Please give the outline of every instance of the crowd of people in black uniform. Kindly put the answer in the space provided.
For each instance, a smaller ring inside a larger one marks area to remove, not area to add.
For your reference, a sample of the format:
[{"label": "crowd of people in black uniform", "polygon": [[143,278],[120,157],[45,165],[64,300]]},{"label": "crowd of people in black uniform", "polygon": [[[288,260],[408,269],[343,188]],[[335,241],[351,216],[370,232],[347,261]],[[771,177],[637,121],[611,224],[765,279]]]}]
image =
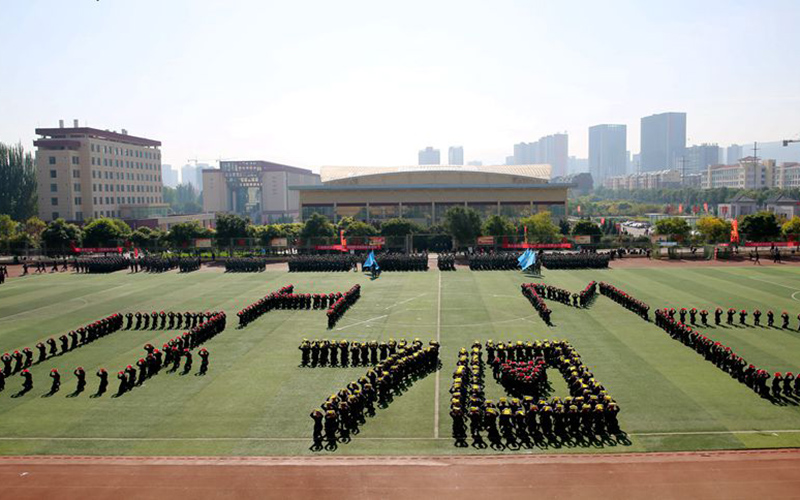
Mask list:
[{"label": "crowd of people in black uniform", "polygon": [[612,257],[610,253],[601,253],[583,251],[576,253],[547,253],[541,256],[541,260],[544,267],[551,270],[574,269],[603,269],[607,268]]},{"label": "crowd of people in black uniform", "polygon": [[[520,270],[519,257],[523,254],[520,252],[480,252],[478,253],[473,253],[468,256],[468,262],[470,270],[477,271],[508,270]],[[532,266],[534,273],[540,273],[541,269],[541,263],[543,251],[539,250],[536,256],[536,260]]]},{"label": "crowd of people in black uniform", "polygon": [[357,270],[360,259],[357,255],[351,254],[345,254],[321,255],[293,255],[288,258],[288,264],[289,272],[345,272]]},{"label": "crowd of people in black uniform", "polygon": [[543,283],[534,283],[522,285],[528,287],[532,286],[538,295],[543,299],[554,300],[562,303],[566,305],[571,305],[575,307],[587,307],[596,294],[597,288],[597,282],[591,281],[580,293],[573,293],[567,290],[551,285],[547,285]]},{"label": "crowd of people in black uniform", "polygon": [[[550,441],[593,441],[597,438],[620,433],[618,422],[619,406],[583,363],[577,351],[565,340],[530,342],[486,343],[486,353],[495,379],[507,389],[512,398],[501,398],[496,402],[485,398],[485,367],[481,342],[475,341],[470,350],[462,348],[459,353],[451,387],[450,415],[452,419],[452,432],[458,446],[467,446],[467,422],[474,446],[486,447],[482,433],[486,432],[489,444],[496,448],[505,446],[529,445],[533,442]],[[570,396],[565,398],[555,397],[548,400],[550,385],[547,379],[546,368],[557,369],[568,383]]]},{"label": "crowd of people in black uniform", "polygon": [[75,271],[79,273],[102,274],[111,273],[129,268],[130,261],[122,256],[108,256],[106,257],[80,258],[75,260]]},{"label": "crowd of people in black uniform", "polygon": [[397,342],[387,356],[369,369],[365,375],[326,399],[321,408],[312,410],[310,416],[313,420],[312,437],[314,450],[321,450],[324,446],[331,450],[337,448],[337,442],[348,442],[351,435],[359,433],[359,426],[365,422],[365,416],[375,415],[375,406],[386,407],[391,401],[394,394],[407,388],[414,381],[437,369],[439,365],[439,343],[431,340],[426,348],[418,338],[409,344],[404,340]]},{"label": "crowd of people in black uniform", "polygon": [[443,252],[438,254],[437,263],[438,269],[441,271],[455,271],[456,257],[454,253],[445,253]]},{"label": "crowd of people in black uniform", "polygon": [[142,271],[152,273],[162,273],[177,268],[181,259],[176,256],[165,257],[154,255],[136,259],[132,259],[131,263],[133,267],[133,272],[138,272],[140,267]]},{"label": "crowd of people in black uniform", "polygon": [[127,330],[157,330],[189,328],[193,328],[211,318],[214,313],[208,312],[183,312],[166,311],[154,312],[129,312],[125,314],[126,323],[124,328]]},{"label": "crowd of people in black uniform", "polygon": [[[175,372],[179,370],[182,360],[184,364],[183,373],[187,374],[191,371],[193,364],[193,358],[192,351],[224,330],[226,326],[226,316],[224,312],[202,313],[205,320],[165,343],[160,350],[148,342],[144,347],[145,355],[135,362],[117,373],[117,378],[119,382],[117,397],[141,385],[148,379],[156,375],[163,369],[170,367],[170,371]],[[205,374],[208,368],[208,360],[209,354],[206,348],[197,353],[201,359],[200,375]]]},{"label": "crowd of people in black uniform", "polygon": [[122,314],[116,313],[112,315],[62,335],[57,340],[51,337],[44,341],[38,342],[35,347],[36,353],[29,346],[21,350],[16,350],[12,353],[5,352],[0,358],[2,365],[0,372],[0,391],[5,387],[5,378],[20,373],[23,378],[23,393],[33,388],[27,384],[32,382],[32,376],[29,370],[33,365],[54,357],[65,354],[73,350],[120,330],[124,324]]},{"label": "crowd of people in black uniform", "polygon": [[640,316],[647,321],[649,321],[649,305],[631,296],[625,292],[609,284],[600,281],[599,286],[600,294],[601,294],[610,298],[619,304]]},{"label": "crowd of people in black uniform", "polygon": [[288,285],[275,292],[271,293],[258,301],[246,307],[237,313],[239,320],[239,327],[242,328],[262,315],[274,309],[326,310],[328,328],[332,328],[344,314],[360,297],[361,286],[357,284],[344,293],[340,292],[325,294],[294,294],[294,285]]},{"label": "crowd of people in black uniform", "polygon": [[538,294],[536,286],[533,283],[521,284],[521,293],[528,299],[531,304],[537,311],[543,321],[548,325],[552,325],[551,320],[551,316],[552,312],[546,304],[542,297]]},{"label": "crowd of people in black uniform", "polygon": [[186,273],[195,271],[200,270],[202,263],[200,256],[193,258],[180,258],[178,262],[178,268],[181,273]]},{"label": "crowd of people in black uniform", "polygon": [[250,273],[255,272],[264,272],[266,269],[267,261],[265,258],[253,257],[244,257],[240,258],[230,258],[225,261],[225,272],[246,272]]},{"label": "crowd of people in black uniform", "polygon": [[[387,341],[359,341],[316,339],[312,341],[304,338],[298,348],[301,352],[301,367],[344,367],[371,366],[383,361],[396,352],[398,347],[398,342],[391,338]],[[400,341],[403,346],[405,341]]]},{"label": "crowd of people in black uniform", "polygon": [[390,253],[385,253],[376,254],[375,258],[382,272],[383,271],[428,271],[429,265],[427,252],[417,253]]}]

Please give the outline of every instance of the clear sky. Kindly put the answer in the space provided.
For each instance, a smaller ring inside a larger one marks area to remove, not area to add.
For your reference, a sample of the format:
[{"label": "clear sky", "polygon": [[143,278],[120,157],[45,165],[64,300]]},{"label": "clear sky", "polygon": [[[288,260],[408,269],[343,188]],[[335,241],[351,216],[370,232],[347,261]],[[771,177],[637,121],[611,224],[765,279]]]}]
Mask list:
[{"label": "clear sky", "polygon": [[163,141],[163,162],[179,166],[191,158],[265,159],[299,166],[415,164],[417,151],[429,145],[442,149],[444,159],[449,145],[464,145],[466,159],[501,164],[515,143],[562,131],[570,133],[570,155],[587,156],[588,126],[601,123],[627,123],[629,150],[639,151],[639,118],[662,111],[687,111],[689,143],[768,141],[800,137],[800,0],[622,0],[428,1],[108,0],[0,0],[0,141],[32,145],[35,127],[56,126],[58,119],[145,136]]}]

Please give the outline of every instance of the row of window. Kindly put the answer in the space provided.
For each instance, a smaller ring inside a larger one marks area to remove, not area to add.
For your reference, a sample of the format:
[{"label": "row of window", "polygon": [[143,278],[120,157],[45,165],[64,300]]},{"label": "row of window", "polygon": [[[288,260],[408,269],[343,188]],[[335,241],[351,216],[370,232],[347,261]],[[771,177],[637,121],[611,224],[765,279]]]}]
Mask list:
[{"label": "row of window", "polygon": [[160,165],[153,163],[136,162],[121,160],[104,159],[93,157],[91,157],[91,164],[95,166],[101,166],[123,168],[132,168],[148,170],[158,170]]},{"label": "row of window", "polygon": [[[157,192],[154,186],[130,185],[116,185],[116,192],[148,192],[152,193]],[[92,184],[92,191],[95,192],[114,192],[115,190],[113,184]]]},{"label": "row of window", "polygon": [[[51,165],[56,165],[57,163],[57,158],[54,156],[49,156],[48,159],[48,163]],[[71,156],[71,163],[74,165],[79,165],[79,157],[77,156]],[[56,171],[52,170],[51,171],[51,177],[55,177],[54,172]]]},{"label": "row of window", "polygon": [[116,155],[119,156],[136,157],[148,159],[160,159],[161,157],[159,151],[147,151],[126,149],[122,148],[104,145],[102,146],[98,144],[91,144],[90,148],[92,152]]},{"label": "row of window", "polygon": [[160,201],[158,197],[133,197],[130,196],[126,197],[93,197],[93,203],[96,205],[127,204],[148,204],[159,203]]},{"label": "row of window", "polygon": [[111,180],[115,179],[118,180],[132,180],[150,182],[160,182],[162,176],[153,174],[137,174],[125,172],[116,172],[92,170],[92,178],[101,179],[105,178]]}]

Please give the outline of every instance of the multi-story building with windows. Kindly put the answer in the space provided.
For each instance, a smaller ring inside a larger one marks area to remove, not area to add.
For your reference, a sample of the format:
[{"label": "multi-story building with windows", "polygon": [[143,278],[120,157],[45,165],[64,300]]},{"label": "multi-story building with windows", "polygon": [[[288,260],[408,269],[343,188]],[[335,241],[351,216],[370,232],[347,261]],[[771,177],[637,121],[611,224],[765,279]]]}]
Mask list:
[{"label": "multi-story building with windows", "polygon": [[735,189],[754,189],[776,187],[775,177],[776,169],[774,160],[761,161],[757,158],[747,157],[741,159],[738,164],[709,166],[701,181],[702,189],[709,189],[725,187]]},{"label": "multi-story building with windows", "polygon": [[58,128],[39,128],[34,132],[41,137],[35,141],[38,190],[39,215],[42,220],[49,221],[60,218],[78,222],[97,217],[115,217],[129,219],[136,219],[168,214],[168,205],[163,203],[160,141],[133,136],[123,129],[121,133],[79,126],[76,119],[74,126],[65,128],[61,120]]}]

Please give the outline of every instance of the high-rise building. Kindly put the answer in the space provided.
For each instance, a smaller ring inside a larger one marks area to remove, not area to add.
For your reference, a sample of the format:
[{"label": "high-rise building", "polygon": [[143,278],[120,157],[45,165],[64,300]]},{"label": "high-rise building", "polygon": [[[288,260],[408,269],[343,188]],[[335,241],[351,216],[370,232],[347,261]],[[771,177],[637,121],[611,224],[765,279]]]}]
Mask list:
[{"label": "high-rise building", "polygon": [[743,157],[742,150],[742,145],[732,144],[726,148],[726,153],[725,164],[729,165],[733,165],[737,164],[739,160]]},{"label": "high-rise building", "polygon": [[464,165],[464,152],[462,146],[451,146],[448,151],[448,165]]},{"label": "high-rise building", "polygon": [[162,164],[161,167],[162,175],[162,179],[164,186],[172,187],[176,187],[179,183],[179,175],[178,171],[168,164]]},{"label": "high-rise building", "polygon": [[607,124],[593,126],[589,128],[589,170],[595,182],[601,184],[607,177],[616,177],[625,175],[628,161],[627,142],[627,125]]},{"label": "high-rise building", "polygon": [[640,144],[641,168],[642,172],[658,170],[680,168],[680,159],[685,155],[686,141],[686,113],[678,112],[668,112],[641,118],[641,140]]},{"label": "high-rise building", "polygon": [[191,184],[200,193],[203,189],[203,170],[211,168],[210,164],[202,163],[195,163],[194,165],[190,164],[184,165],[181,169],[181,184]]},{"label": "high-rise building", "polygon": [[59,218],[74,221],[82,221],[91,217],[112,217],[136,219],[168,214],[168,204],[163,204],[160,141],[128,135],[124,128],[120,133],[80,126],[76,119],[73,127],[65,127],[62,119],[58,128],[38,128],[34,132],[41,137],[35,140],[39,215],[42,220],[49,221]]},{"label": "high-rise building", "polygon": [[429,146],[424,149],[419,151],[418,156],[418,165],[440,165],[440,151]]},{"label": "high-rise building", "polygon": [[568,171],[569,152],[568,149],[568,135],[565,133],[558,133],[540,138],[538,142],[538,154],[536,163],[545,164],[550,164],[552,168],[551,173],[551,177],[561,177],[567,175]]},{"label": "high-rise building", "polygon": [[707,172],[707,167],[720,164],[719,159],[720,147],[716,144],[704,144],[700,145],[696,145],[686,148],[685,159],[685,170],[683,164],[679,163],[680,169],[684,175],[698,174]]},{"label": "high-rise building", "polygon": [[578,158],[574,156],[570,156],[568,163],[568,175],[572,175],[582,173],[589,173],[589,162],[588,158]]},{"label": "high-rise building", "polygon": [[320,184],[320,176],[309,170],[265,161],[221,161],[219,169],[207,168],[201,171],[204,178],[203,205],[204,212],[230,212],[249,216],[255,223],[267,223],[290,222],[300,218],[298,191],[290,190],[291,186],[307,186]]},{"label": "high-rise building", "polygon": [[527,143],[523,142],[514,145],[513,165],[529,165],[537,163],[538,153],[538,142],[533,142]]}]

